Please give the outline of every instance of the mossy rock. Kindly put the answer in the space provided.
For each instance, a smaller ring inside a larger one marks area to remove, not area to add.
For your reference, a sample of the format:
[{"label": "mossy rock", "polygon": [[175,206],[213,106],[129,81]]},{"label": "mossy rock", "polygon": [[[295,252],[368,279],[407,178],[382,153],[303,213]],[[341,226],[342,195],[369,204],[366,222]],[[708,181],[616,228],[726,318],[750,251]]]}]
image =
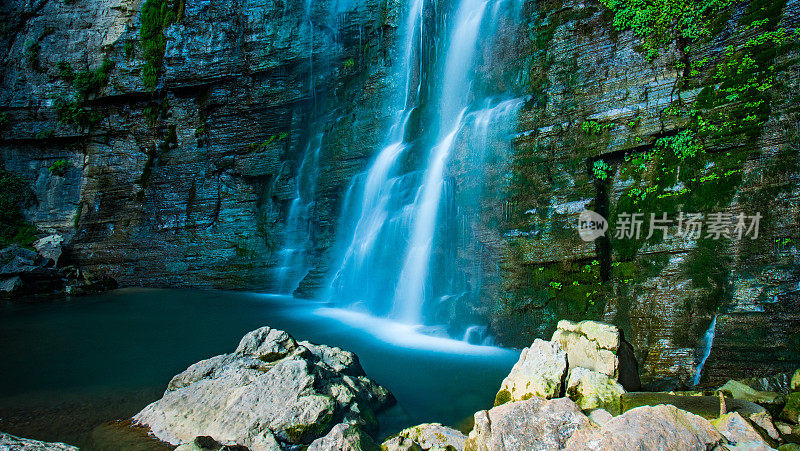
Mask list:
[{"label": "mossy rock", "polygon": [[786,400],[786,404],[780,415],[780,418],[794,424],[800,423],[800,392],[794,392],[790,393]]}]

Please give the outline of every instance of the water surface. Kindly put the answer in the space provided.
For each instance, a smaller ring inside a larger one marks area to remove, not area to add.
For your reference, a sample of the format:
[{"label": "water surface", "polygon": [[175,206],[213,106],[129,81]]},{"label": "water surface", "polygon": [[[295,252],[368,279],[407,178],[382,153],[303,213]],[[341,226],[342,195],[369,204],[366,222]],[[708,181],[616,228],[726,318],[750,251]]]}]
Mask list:
[{"label": "water surface", "polygon": [[[518,357],[516,352],[419,334],[414,328],[364,314],[332,308],[323,304],[282,296],[234,292],[164,289],[122,289],[101,295],[34,305],[3,305],[0,314],[0,430],[37,439],[63,441],[90,449],[120,449],[122,437],[106,421],[128,418],[161,395],[171,377],[198,360],[233,351],[244,333],[265,325],[286,330],[297,339],[337,346],[357,353],[368,376],[392,390],[399,405],[380,417],[382,437],[403,427],[424,422],[437,422],[457,426],[465,424],[475,411],[490,407],[500,383]],[[136,437],[124,449],[154,448]]]}]

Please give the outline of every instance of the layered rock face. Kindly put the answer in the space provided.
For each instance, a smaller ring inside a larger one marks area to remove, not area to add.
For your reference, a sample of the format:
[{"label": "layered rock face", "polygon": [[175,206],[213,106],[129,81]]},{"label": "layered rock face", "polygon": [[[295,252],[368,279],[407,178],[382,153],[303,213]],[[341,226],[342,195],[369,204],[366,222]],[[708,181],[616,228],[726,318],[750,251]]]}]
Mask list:
[{"label": "layered rock face", "polygon": [[[501,240],[491,244],[501,249],[503,282],[498,297],[502,308],[492,329],[506,342],[523,346],[554,331],[558,319],[598,318],[621,327],[636,353],[645,382],[671,375],[690,385],[701,360],[707,357],[701,381],[787,372],[799,363],[797,335],[800,328],[797,261],[798,209],[797,112],[790,101],[798,87],[797,48],[773,43],[758,48],[752,40],[766,34],[792,33],[797,29],[800,5],[797,1],[739,2],[708,19],[709,38],[659,46],[652,60],[642,45],[652,38],[613,26],[614,12],[595,2],[541,1],[528,9],[529,32],[520,37],[521,70],[529,76],[528,91],[533,98],[520,112],[515,160],[506,204],[497,207],[495,218],[507,225]],[[702,212],[706,226],[712,213],[762,215],[758,238],[705,238],[676,237],[678,214]],[[742,54],[763,61],[757,80],[766,81],[771,60],[775,64],[764,92],[770,92],[759,111],[758,126],[741,133],[757,110],[731,101],[726,90],[745,82],[732,79],[725,67],[739,67]],[[576,232],[578,219],[584,209],[594,210],[609,219],[608,238],[584,243]],[[670,143],[692,136],[706,148],[694,157],[708,160],[696,173],[689,161],[674,157],[677,165],[666,164]],[[644,222],[640,239],[614,236],[622,213],[641,213]],[[650,213],[673,220],[665,240],[659,230],[649,240]],[[705,356],[703,339],[717,314],[710,355]],[[728,130],[722,133],[698,124],[697,115]],[[713,174],[712,167],[725,167],[725,173]]]},{"label": "layered rock face", "polygon": [[[324,152],[310,232],[320,247],[330,244],[340,194],[377,144],[384,117],[381,93],[388,83],[386,68],[399,4],[389,2],[313,2],[307,10],[303,2],[170,3],[162,9],[175,12],[174,23],[156,29],[155,38],[142,37],[144,2],[122,0],[111,2],[77,1],[4,2],[3,7],[5,53],[0,98],[4,116],[0,154],[6,168],[22,177],[35,192],[38,203],[27,211],[27,217],[43,231],[64,235],[72,259],[91,271],[104,273],[125,285],[268,288],[284,236],[283,229],[304,154],[314,135],[322,134]],[[88,88],[75,82],[82,70],[98,71],[106,58],[114,67],[103,71],[106,78]],[[163,35],[163,65],[153,67],[153,54],[144,47]],[[154,69],[158,75],[156,86],[145,86],[144,80]]]}]

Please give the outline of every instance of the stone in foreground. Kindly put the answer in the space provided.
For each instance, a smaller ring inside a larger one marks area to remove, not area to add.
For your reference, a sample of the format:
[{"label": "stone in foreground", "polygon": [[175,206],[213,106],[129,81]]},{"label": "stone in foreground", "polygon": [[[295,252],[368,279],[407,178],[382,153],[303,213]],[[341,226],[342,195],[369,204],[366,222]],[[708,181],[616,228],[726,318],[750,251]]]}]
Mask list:
[{"label": "stone in foreground", "polygon": [[726,439],[730,445],[743,446],[753,449],[767,450],[772,449],[763,439],[762,437],[752,425],[737,412],[733,412],[721,416],[717,419],[709,421]]},{"label": "stone in foreground", "polygon": [[567,355],[558,344],[536,339],[530,347],[523,349],[519,359],[502,383],[501,388],[496,397],[495,406],[511,401],[525,400],[535,396],[549,399],[560,396],[562,389],[562,382],[567,369]]},{"label": "stone in foreground", "polygon": [[366,434],[356,425],[352,424],[340,423],[333,427],[327,435],[312,442],[307,451],[378,451],[381,449],[370,436]]},{"label": "stone in foreground", "polygon": [[387,440],[382,445],[382,449],[389,451],[424,450],[446,450],[463,451],[467,437],[459,431],[442,425],[438,423],[426,423],[404,429],[399,433]]},{"label": "stone in foreground", "polygon": [[18,450],[31,451],[80,451],[77,447],[58,442],[44,442],[31,439],[22,438],[5,433],[0,432],[0,450],[5,450],[14,451]]},{"label": "stone in foreground", "polygon": [[466,442],[465,451],[509,451],[526,450],[530,451],[562,449],[569,438],[579,429],[590,427],[590,422],[574,402],[566,398],[547,400],[541,397],[535,397],[528,400],[508,403],[474,414],[475,425]]},{"label": "stone in foreground", "polygon": [[296,341],[287,333],[266,326],[245,335],[234,353],[221,355],[195,363],[171,380],[162,398],[146,407],[133,418],[135,423],[148,426],[155,436],[174,445],[193,442],[197,436],[209,436],[222,443],[232,442],[252,448],[273,449],[278,444],[307,444],[329,433],[334,425],[341,423],[359,424],[371,430],[377,426],[374,414],[394,402],[390,392],[366,377],[355,355],[337,348]]},{"label": "stone in foreground", "polygon": [[706,451],[724,443],[724,437],[706,420],[701,417],[669,405],[638,407],[608,421],[600,428],[592,427],[581,430],[569,439],[566,449],[578,451],[591,450],[669,450]]},{"label": "stone in foreground", "polygon": [[624,388],[617,382],[604,374],[584,368],[572,368],[568,373],[566,393],[568,397],[574,401],[582,410],[604,409],[613,415],[617,415],[621,414],[620,399],[621,395],[625,393]]}]

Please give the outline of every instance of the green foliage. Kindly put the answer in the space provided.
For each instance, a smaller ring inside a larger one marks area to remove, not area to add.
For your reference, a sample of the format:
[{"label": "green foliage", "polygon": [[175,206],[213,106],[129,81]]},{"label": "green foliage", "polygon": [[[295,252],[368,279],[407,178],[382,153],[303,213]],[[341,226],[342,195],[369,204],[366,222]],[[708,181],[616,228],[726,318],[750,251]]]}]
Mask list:
[{"label": "green foliage", "polygon": [[665,149],[672,151],[680,160],[684,160],[688,158],[693,158],[703,151],[702,145],[697,141],[694,133],[690,130],[684,130],[676,135],[668,137],[659,138],[656,142],[656,146]]},{"label": "green foliage", "polygon": [[710,36],[712,31],[712,19],[732,4],[734,0],[662,0],[658,1],[644,0],[600,0],[602,4],[608,7],[614,14],[613,24],[619,30],[633,30],[634,34],[644,39],[643,45],[648,57],[653,60],[658,54],[659,50],[674,41],[691,41]]},{"label": "green foliage", "polygon": [[166,48],[166,39],[163,33],[164,28],[176,22],[178,18],[177,11],[181,6],[170,0],[146,0],[142,8],[140,35],[142,54],[145,64],[143,71],[143,81],[146,89],[152,90],[156,87]]},{"label": "green foliage", "polygon": [[75,73],[73,69],[69,62],[63,61],[59,61],[56,66],[58,71],[57,77],[71,84],[75,78]]},{"label": "green foliage", "polygon": [[0,112],[0,131],[5,130],[9,123],[8,115],[7,112]]},{"label": "green foliage", "polygon": [[23,55],[25,59],[27,65],[33,69],[39,71],[41,70],[39,59],[39,55],[41,50],[41,47],[38,41],[29,40],[25,42],[25,47],[23,51]]},{"label": "green foliage", "polygon": [[55,106],[58,120],[62,123],[74,126],[78,128],[85,128],[96,124],[103,118],[102,114],[96,111],[83,107],[83,103],[79,100],[60,97],[56,99]]},{"label": "green foliage", "polygon": [[72,167],[72,164],[64,159],[60,159],[55,161],[48,169],[51,174],[58,176],[64,176],[67,170]]},{"label": "green foliage", "polygon": [[603,160],[596,160],[593,164],[592,168],[592,172],[595,178],[599,180],[604,181],[610,177],[612,170],[611,166]]},{"label": "green foliage", "polygon": [[94,70],[88,70],[77,73],[74,76],[73,84],[80,96],[85,97],[91,94],[95,94],[101,88],[107,84],[110,75],[110,71],[115,67],[115,62],[106,57],[98,68]]},{"label": "green foliage", "polygon": [[348,58],[350,59],[345,60],[343,64],[343,67],[348,70],[354,67],[355,65],[355,60],[352,58]]},{"label": "green foliage", "polygon": [[50,138],[54,135],[54,131],[51,129],[44,129],[40,131],[35,135],[35,139],[40,140],[45,140]]},{"label": "green foliage", "polygon": [[584,121],[581,125],[582,131],[588,135],[599,135],[603,133],[603,131],[611,127],[613,124],[605,124],[601,125],[596,121],[590,120],[588,121]]},{"label": "green foliage", "polygon": [[124,52],[126,59],[130,59],[134,58],[135,54],[135,46],[133,42],[131,41],[126,41],[124,45]]},{"label": "green foliage", "polygon": [[21,210],[35,204],[35,196],[28,186],[18,177],[13,173],[0,168],[0,249],[14,243],[25,245],[30,245],[35,238],[36,228],[26,221]]}]

